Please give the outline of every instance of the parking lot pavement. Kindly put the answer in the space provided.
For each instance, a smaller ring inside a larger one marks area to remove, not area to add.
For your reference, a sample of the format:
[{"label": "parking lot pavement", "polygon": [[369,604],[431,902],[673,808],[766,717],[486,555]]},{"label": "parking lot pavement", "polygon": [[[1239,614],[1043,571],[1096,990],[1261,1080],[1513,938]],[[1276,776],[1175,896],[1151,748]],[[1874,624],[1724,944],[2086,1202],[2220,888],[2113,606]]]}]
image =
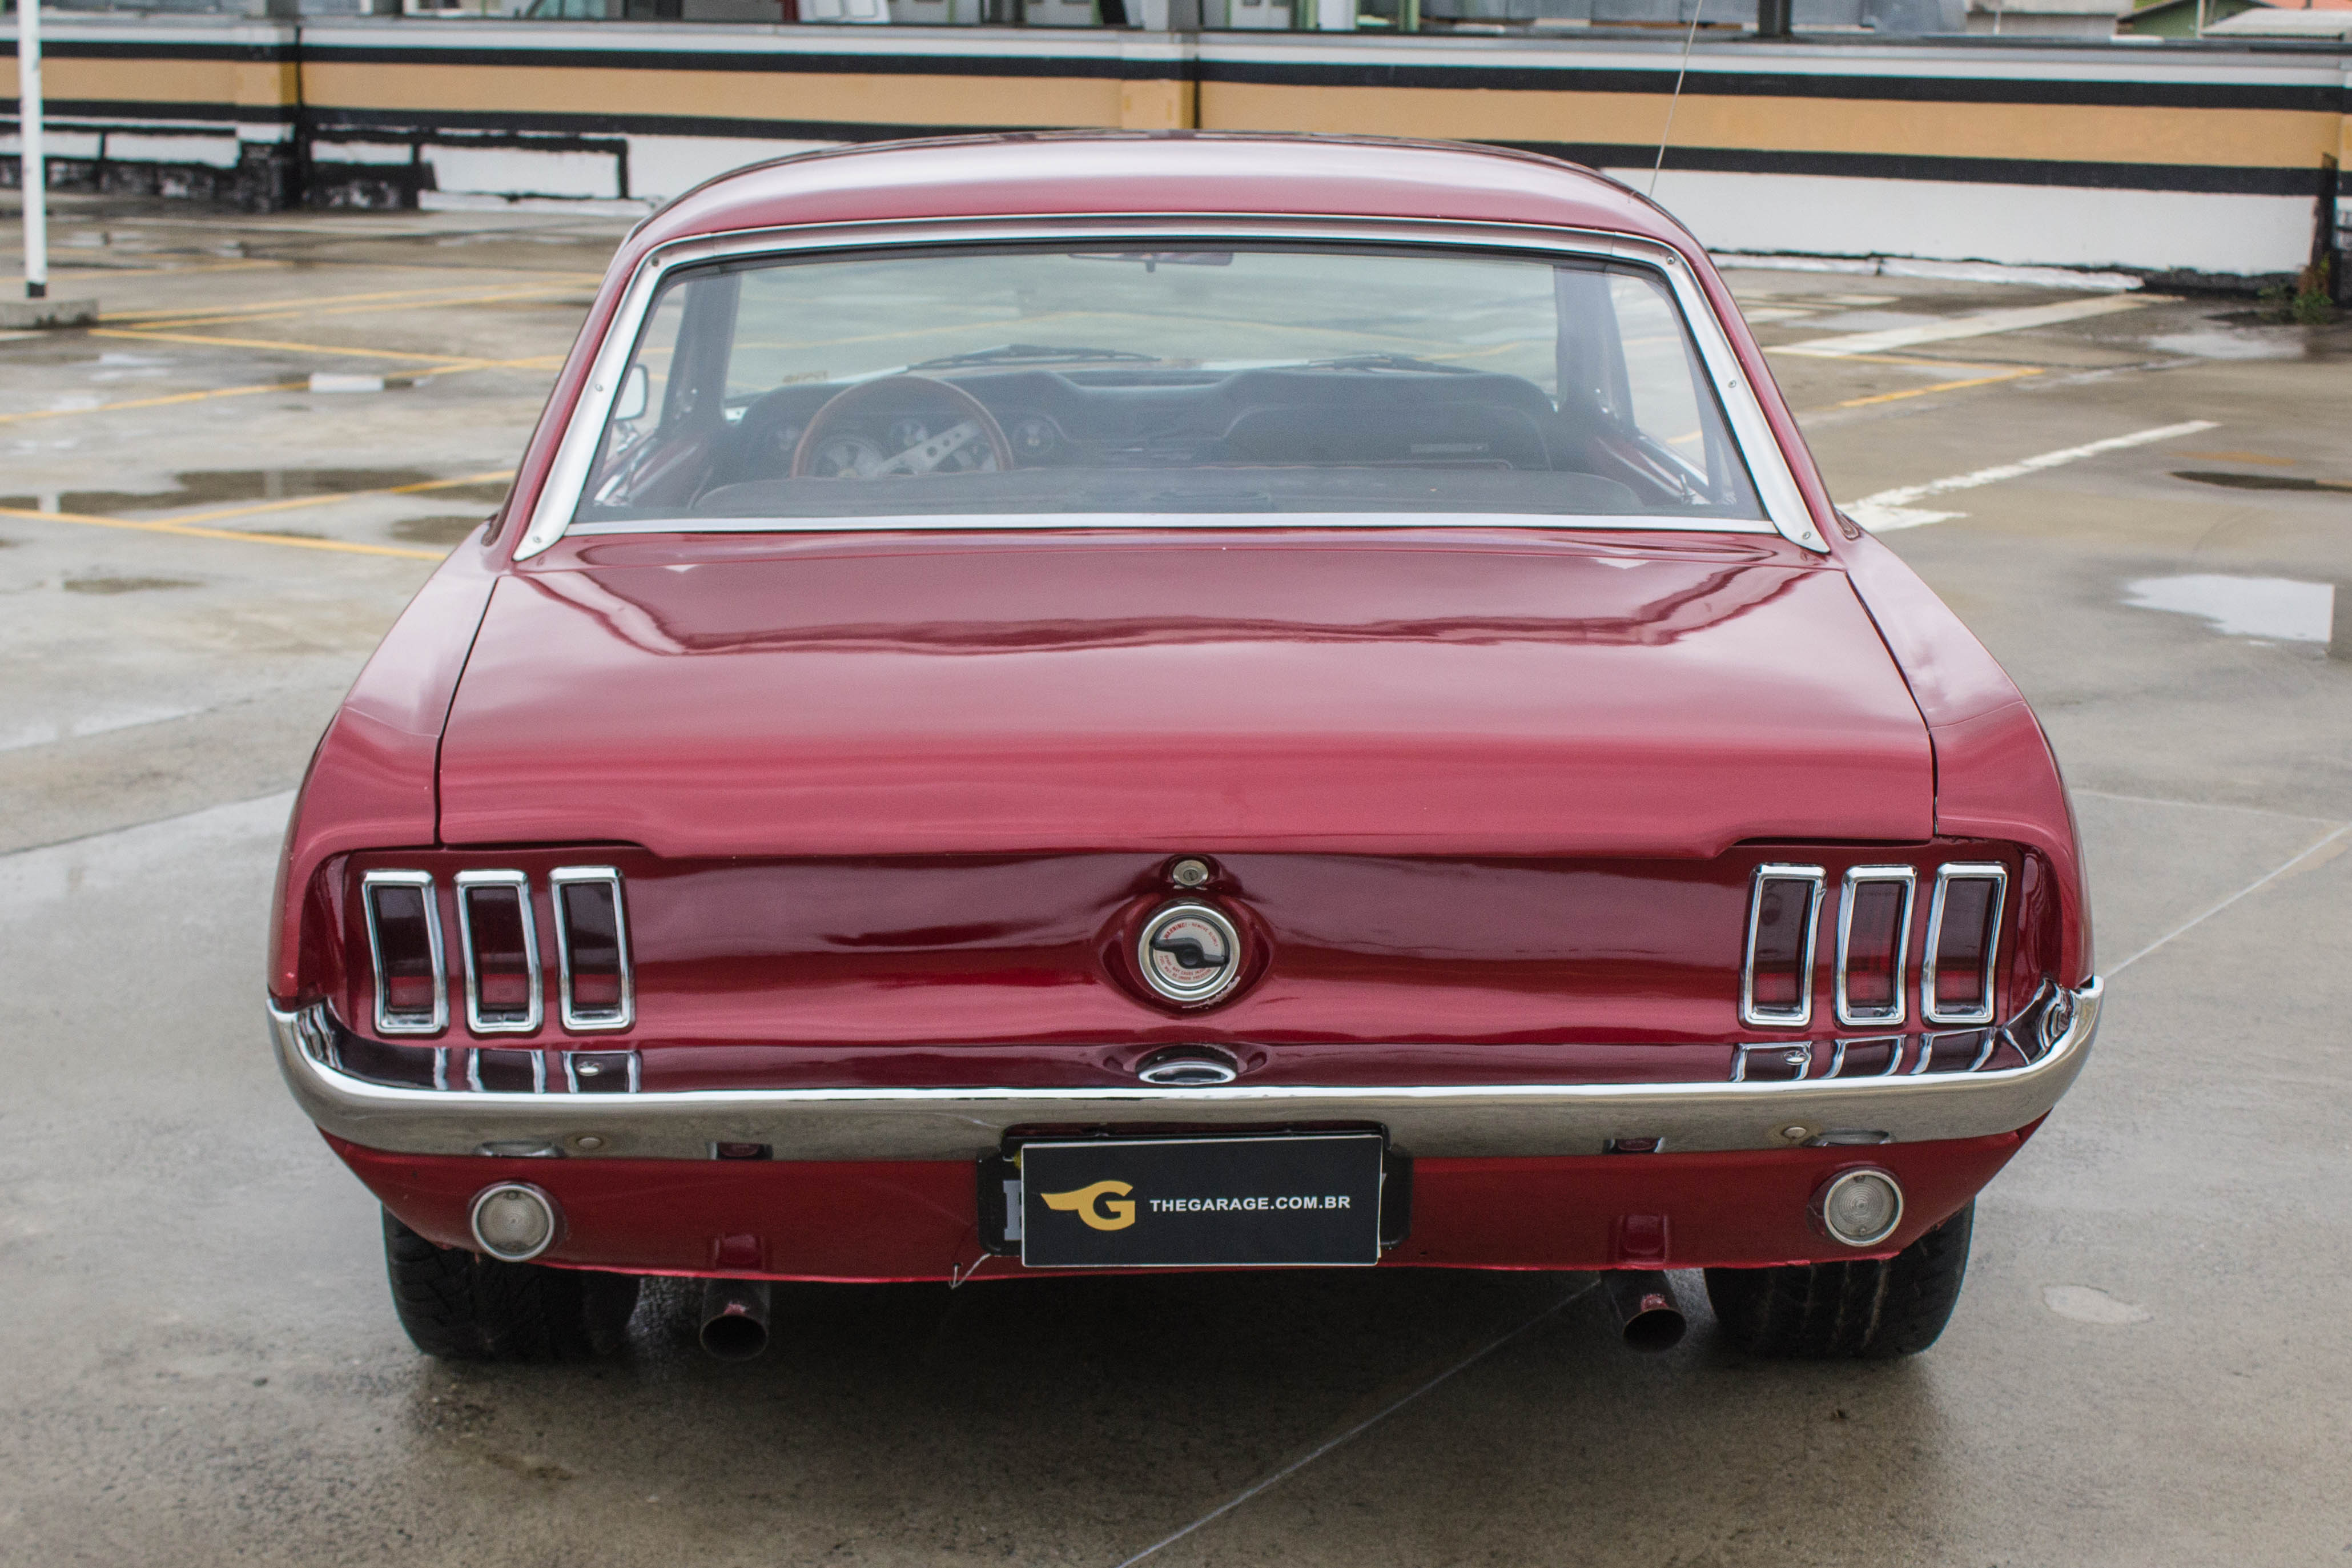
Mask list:
[{"label": "parking lot pavement", "polygon": [[[11,1003],[0,1044],[0,1560],[32,1563],[2310,1563],[2352,1555],[2352,1327],[2340,1300],[2352,1258],[2352,661],[2326,611],[2352,584],[2352,472],[2340,436],[2352,335],[2237,320],[2228,302],[2145,300],[2015,324],[2016,313],[2096,296],[1952,279],[1743,270],[1733,277],[1843,500],[1878,507],[1886,535],[1985,638],[2037,702],[2066,766],[2090,848],[2109,1012],[2092,1069],[1980,1204],[1970,1282],[1948,1334],[1922,1358],[1867,1367],[1757,1363],[1717,1345],[1696,1289],[1691,1338],[1654,1359],[1619,1350],[1583,1276],[1416,1273],[1200,1277],[787,1291],[775,1348],[748,1367],[701,1359],[679,1289],[651,1291],[624,1360],[587,1368],[451,1368],[409,1350],[385,1298],[373,1207],[284,1096],[259,1037],[262,915],[289,792],[336,696],[436,555],[492,505],[619,225],[546,214],[233,217],[86,203],[58,213],[58,292],[101,295],[108,331],[0,341],[0,996]],[[389,377],[381,392],[312,392],[312,375]]]}]

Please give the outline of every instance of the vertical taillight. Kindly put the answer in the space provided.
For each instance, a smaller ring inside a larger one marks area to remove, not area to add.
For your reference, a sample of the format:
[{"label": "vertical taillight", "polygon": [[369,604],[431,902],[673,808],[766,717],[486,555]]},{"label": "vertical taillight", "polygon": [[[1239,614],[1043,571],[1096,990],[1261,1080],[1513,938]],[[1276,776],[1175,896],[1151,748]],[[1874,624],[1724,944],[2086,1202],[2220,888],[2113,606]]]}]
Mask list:
[{"label": "vertical taillight", "polygon": [[1906,1018],[1905,977],[1916,872],[1907,865],[1857,866],[1845,872],[1840,902],[1834,997],[1838,1020],[1843,1026],[1879,1026],[1900,1023]]},{"label": "vertical taillight", "polygon": [[476,1034],[522,1033],[538,1029],[542,1015],[541,963],[528,877],[518,870],[467,870],[456,877],[461,949],[465,969],[467,1025]]},{"label": "vertical taillight", "polygon": [[1741,990],[1741,1016],[1746,1024],[1776,1027],[1801,1027],[1810,1023],[1816,929],[1825,875],[1821,867],[1769,864],[1758,868],[1753,881]]},{"label": "vertical taillight", "polygon": [[447,1026],[446,984],[436,888],[430,873],[406,870],[372,870],[362,876],[362,905],[374,974],[374,1023],[379,1034],[436,1034]]},{"label": "vertical taillight", "polygon": [[1947,863],[1938,869],[1929,913],[1922,976],[1922,1006],[1926,1021],[1939,1024],[1986,1024],[1994,1021],[1999,938],[2007,878],[2006,868],[1999,864]]},{"label": "vertical taillight", "polygon": [[560,964],[561,1022],[565,1028],[579,1031],[615,1030],[628,1028],[634,1020],[634,997],[625,910],[620,873],[609,867],[568,867],[555,869],[550,876]]}]

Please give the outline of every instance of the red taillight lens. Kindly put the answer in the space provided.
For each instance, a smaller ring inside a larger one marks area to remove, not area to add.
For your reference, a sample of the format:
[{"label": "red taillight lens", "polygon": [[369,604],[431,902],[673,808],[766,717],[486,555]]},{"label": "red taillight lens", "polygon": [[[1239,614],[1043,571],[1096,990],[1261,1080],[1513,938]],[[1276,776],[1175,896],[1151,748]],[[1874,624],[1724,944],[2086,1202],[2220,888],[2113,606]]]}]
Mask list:
[{"label": "red taillight lens", "polygon": [[1746,1023],[1773,1026],[1801,1026],[1810,1020],[1815,929],[1824,875],[1820,867],[1769,865],[1758,868],[1753,885],[1742,985],[1742,1017]]},{"label": "red taillight lens", "polygon": [[468,1026],[477,1033],[526,1032],[538,1028],[541,1016],[540,961],[528,879],[520,870],[464,871],[456,879],[467,979]]},{"label": "red taillight lens", "polygon": [[1841,1025],[1882,1025],[1899,1022],[1906,1016],[1902,983],[1906,958],[1915,872],[1909,866],[1853,867],[1846,874],[1842,890],[1837,986],[1837,1012]]},{"label": "red taillight lens", "polygon": [[362,881],[362,902],[375,977],[375,1025],[384,1034],[426,1034],[439,1031],[446,1025],[446,992],[436,889],[429,873],[397,870],[366,872]]},{"label": "red taillight lens", "polygon": [[1923,1010],[1930,1023],[1988,1024],[1994,1018],[1996,963],[2007,872],[2000,864],[1952,864],[1940,867],[1930,911],[1927,958],[1923,973]]},{"label": "red taillight lens", "polygon": [[634,992],[622,883],[618,872],[611,868],[575,867],[559,868],[551,874],[561,967],[562,1021],[566,1029],[604,1030],[626,1028],[634,1020]]}]

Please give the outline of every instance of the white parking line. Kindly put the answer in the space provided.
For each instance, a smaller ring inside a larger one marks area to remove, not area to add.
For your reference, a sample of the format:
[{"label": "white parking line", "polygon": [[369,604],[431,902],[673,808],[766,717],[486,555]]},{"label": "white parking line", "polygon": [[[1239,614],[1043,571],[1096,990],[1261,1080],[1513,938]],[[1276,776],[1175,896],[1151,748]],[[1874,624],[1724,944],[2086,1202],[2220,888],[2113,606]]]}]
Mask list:
[{"label": "white parking line", "polygon": [[2104,295],[2044,305],[1985,311],[1911,326],[1822,338],[1769,348],[1769,353],[1825,358],[1840,358],[1887,353],[1919,344],[1978,337],[2079,320],[2169,301],[2168,297],[2138,295]]},{"label": "white parking line", "polygon": [[1965,512],[1916,510],[1910,503],[1938,494],[1974,488],[2054,468],[2109,451],[2158,442],[2214,428],[2217,421],[2191,420],[2042,454],[2015,462],[1876,493],[1841,508],[1853,521],[1876,534],[1965,517]]},{"label": "white parking line", "polygon": [[2106,978],[2111,978],[2207,921],[2298,868],[2307,864],[2352,830],[2352,824],[2345,824],[2315,841],[2276,868],[2233,894],[2215,903],[2108,969]]},{"label": "white parking line", "polygon": [[1116,1568],[1130,1568],[1237,1508],[1428,1394],[1442,1384],[1551,1318],[1600,1286],[1598,1279],[1564,1296],[1362,1421],[1342,1432],[1188,1524],[1119,1562]]}]

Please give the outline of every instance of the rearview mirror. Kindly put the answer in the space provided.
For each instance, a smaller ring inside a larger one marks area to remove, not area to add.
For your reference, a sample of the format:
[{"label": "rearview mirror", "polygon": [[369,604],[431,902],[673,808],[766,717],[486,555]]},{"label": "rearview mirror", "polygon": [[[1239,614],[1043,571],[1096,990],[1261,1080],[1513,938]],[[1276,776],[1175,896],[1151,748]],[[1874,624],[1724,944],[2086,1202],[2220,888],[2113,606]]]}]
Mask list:
[{"label": "rearview mirror", "polygon": [[649,374],[643,363],[635,363],[625,374],[614,405],[612,418],[619,422],[633,422],[644,416],[649,405]]}]

